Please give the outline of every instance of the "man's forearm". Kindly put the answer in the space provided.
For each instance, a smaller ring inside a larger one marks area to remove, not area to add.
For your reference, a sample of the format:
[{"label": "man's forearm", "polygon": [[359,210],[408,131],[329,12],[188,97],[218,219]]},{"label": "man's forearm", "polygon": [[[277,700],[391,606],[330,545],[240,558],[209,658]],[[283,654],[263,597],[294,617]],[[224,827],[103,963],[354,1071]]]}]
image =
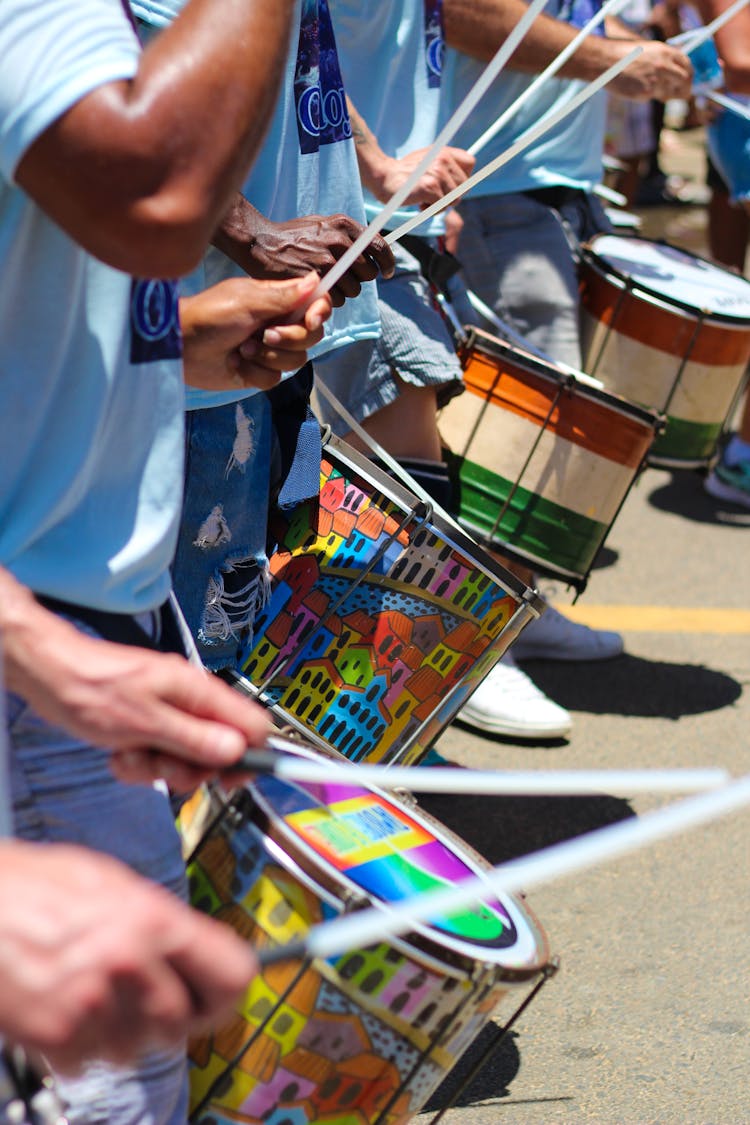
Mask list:
[{"label": "man's forearm", "polygon": [[[521,0],[443,0],[446,43],[451,47],[483,62],[490,60],[526,11],[528,5]],[[509,68],[537,74],[557,57],[577,35],[579,29],[543,14],[536,18],[509,61]],[[592,80],[628,51],[625,45],[621,47],[602,37],[589,35],[558,73],[560,77]]]},{"label": "man's forearm", "polygon": [[180,16],[145,48],[136,76],[130,81],[107,83],[80,100],[32,144],[18,167],[18,183],[82,246],[121,269],[146,275],[180,273],[190,268],[211,236],[234,192],[239,188],[260,145],[278,91],[288,46],[293,0],[190,0]]}]

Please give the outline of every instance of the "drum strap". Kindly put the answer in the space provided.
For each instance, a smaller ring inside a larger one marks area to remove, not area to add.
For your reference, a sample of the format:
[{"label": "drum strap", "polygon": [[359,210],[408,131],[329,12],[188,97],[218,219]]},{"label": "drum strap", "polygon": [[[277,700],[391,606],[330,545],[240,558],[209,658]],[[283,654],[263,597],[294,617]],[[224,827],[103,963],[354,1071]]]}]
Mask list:
[{"label": "drum strap", "polygon": [[[433,248],[427,240],[414,235],[404,235],[399,240],[399,244],[416,258],[419,263],[423,276],[433,286],[442,292],[447,292],[447,284],[453,276],[461,270],[461,263],[455,256],[446,251],[439,251]],[[384,236],[390,232],[382,231]]]}]

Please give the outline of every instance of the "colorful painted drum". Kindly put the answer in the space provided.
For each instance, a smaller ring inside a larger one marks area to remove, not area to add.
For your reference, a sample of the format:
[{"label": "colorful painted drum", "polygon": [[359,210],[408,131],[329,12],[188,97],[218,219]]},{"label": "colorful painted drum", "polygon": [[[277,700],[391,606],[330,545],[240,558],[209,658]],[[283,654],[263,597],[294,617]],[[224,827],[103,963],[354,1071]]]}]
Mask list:
[{"label": "colorful painted drum", "polygon": [[458,516],[463,526],[482,541],[540,571],[583,589],[592,565],[656,435],[660,421],[656,415],[580,381],[547,362],[477,329],[471,329],[461,353],[467,392],[451,401],[440,414],[439,426],[456,486]]},{"label": "colorful painted drum", "polygon": [[584,247],[581,268],[582,342],[585,370],[620,395],[666,414],[667,425],[648,457],[651,464],[672,468],[696,468],[709,464],[715,456],[717,443],[741,391],[750,352],[750,283],[729,271],[675,247],[635,237],[599,235]]},{"label": "colorful painted drum", "polygon": [[276,716],[319,744],[357,761],[412,764],[419,761],[528,620],[543,611],[540,597],[492,560],[457,527],[341,441],[330,435],[324,443],[319,500],[298,507],[275,532],[279,548],[271,560],[273,586],[270,600],[256,620],[253,647],[241,664],[245,688],[273,709]]},{"label": "colorful painted drum", "polygon": [[[420,1109],[481,1030],[505,995],[536,979],[549,963],[546,937],[523,901],[504,896],[415,927],[413,932],[332,958],[267,966],[255,977],[226,1026],[192,1042],[189,1051],[191,1102],[189,1121],[209,1125],[244,1122],[256,1125],[372,1125],[376,1122],[401,1125]],[[217,816],[216,798],[201,790],[180,815],[185,840],[199,839],[188,859],[192,905],[229,924],[257,948],[299,939],[311,926],[355,907],[394,902],[471,877],[487,866],[417,809],[378,790],[354,786],[289,783],[265,775],[247,789],[234,792]],[[311,750],[295,746],[294,753],[317,757]]]}]

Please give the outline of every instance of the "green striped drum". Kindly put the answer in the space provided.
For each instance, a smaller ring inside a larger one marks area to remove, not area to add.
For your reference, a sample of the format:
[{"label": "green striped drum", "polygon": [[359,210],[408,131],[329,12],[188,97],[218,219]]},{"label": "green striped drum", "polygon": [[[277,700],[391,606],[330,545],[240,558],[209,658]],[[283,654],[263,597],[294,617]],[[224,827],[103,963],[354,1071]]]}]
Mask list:
[{"label": "green striped drum", "polygon": [[696,468],[710,464],[716,453],[717,443],[741,391],[746,366],[750,357],[750,283],[733,273],[679,248],[635,237],[599,235],[583,248],[580,277],[583,368],[616,393],[667,415],[667,426],[649,454],[649,464],[672,468]]},{"label": "green striped drum", "polygon": [[654,439],[661,420],[657,415],[561,372],[558,368],[475,328],[471,330],[462,354],[466,392],[451,401],[440,414],[439,428],[456,487],[456,512],[461,523],[482,542],[582,589],[593,563]]}]

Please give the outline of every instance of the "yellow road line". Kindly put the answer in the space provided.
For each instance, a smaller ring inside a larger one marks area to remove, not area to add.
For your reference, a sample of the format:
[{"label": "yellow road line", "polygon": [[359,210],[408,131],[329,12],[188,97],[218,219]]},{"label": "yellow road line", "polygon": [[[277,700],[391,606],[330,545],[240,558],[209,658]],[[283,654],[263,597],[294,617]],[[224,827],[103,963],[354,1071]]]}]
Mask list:
[{"label": "yellow road line", "polygon": [[566,605],[559,604],[558,608],[568,617],[575,621],[597,628],[609,629],[624,632],[653,632],[699,634],[750,634],[750,610],[722,608],[708,608],[616,605]]}]

